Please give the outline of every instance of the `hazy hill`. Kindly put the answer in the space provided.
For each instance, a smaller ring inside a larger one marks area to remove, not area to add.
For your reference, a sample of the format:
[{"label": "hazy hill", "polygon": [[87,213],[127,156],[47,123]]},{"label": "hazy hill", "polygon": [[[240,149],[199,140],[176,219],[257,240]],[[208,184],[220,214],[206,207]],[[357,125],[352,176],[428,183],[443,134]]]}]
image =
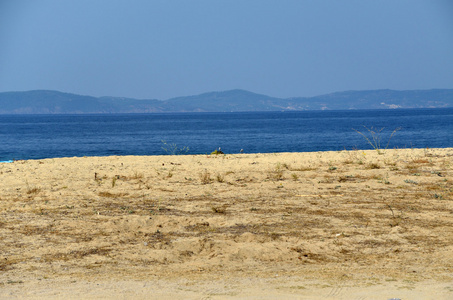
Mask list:
[{"label": "hazy hill", "polygon": [[350,91],[340,92],[308,98],[293,98],[301,103],[305,103],[305,109],[374,109],[397,108],[432,108],[453,107],[453,89],[433,89],[431,90],[413,90],[405,91],[383,90],[357,91]]},{"label": "hazy hill", "polygon": [[40,90],[21,92],[6,92],[0,93],[0,114],[69,114],[92,113],[141,113],[164,112],[228,112],[251,111],[280,111],[303,110],[327,110],[371,109],[412,108],[432,108],[453,107],[453,89],[435,89],[431,90],[396,91],[392,90],[347,91],[312,97],[276,98],[241,90],[234,90],[219,92],[211,92],[198,95],[174,98],[163,101],[159,100],[142,100],[129,98],[109,97],[95,97],[45,90]]},{"label": "hazy hill", "polygon": [[281,110],[280,104],[284,106],[285,100],[258,94],[242,90],[230,90],[230,91],[206,93],[194,96],[182,97],[175,98],[165,101],[165,107],[167,111],[212,111],[227,112],[250,111],[270,111]]}]

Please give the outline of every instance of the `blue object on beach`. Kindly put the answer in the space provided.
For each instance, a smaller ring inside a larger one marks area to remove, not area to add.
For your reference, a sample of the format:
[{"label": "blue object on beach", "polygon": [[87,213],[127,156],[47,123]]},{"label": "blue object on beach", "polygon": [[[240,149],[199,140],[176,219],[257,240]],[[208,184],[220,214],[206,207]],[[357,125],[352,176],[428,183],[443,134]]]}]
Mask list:
[{"label": "blue object on beach", "polygon": [[0,161],[0,163],[11,163],[14,161],[12,160],[9,160],[5,161]]}]

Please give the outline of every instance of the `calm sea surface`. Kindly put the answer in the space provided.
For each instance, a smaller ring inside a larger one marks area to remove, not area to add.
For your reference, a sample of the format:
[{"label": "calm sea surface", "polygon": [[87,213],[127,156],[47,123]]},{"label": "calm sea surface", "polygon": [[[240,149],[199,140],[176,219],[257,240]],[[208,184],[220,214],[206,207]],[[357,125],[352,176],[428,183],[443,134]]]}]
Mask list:
[{"label": "calm sea surface", "polygon": [[238,153],[242,150],[246,153],[297,152],[362,149],[371,149],[364,138],[352,129],[368,133],[364,126],[381,129],[382,147],[385,147],[393,130],[400,127],[390,142],[389,148],[453,147],[453,108],[446,109],[433,109],[346,111],[223,113],[128,114],[108,115],[0,115],[0,160],[21,159],[36,159],[58,157],[126,155],[160,155],[168,153],[162,149],[164,140],[169,144],[176,144],[178,148],[189,147],[188,154],[202,154],[209,153],[219,147],[226,153]]}]

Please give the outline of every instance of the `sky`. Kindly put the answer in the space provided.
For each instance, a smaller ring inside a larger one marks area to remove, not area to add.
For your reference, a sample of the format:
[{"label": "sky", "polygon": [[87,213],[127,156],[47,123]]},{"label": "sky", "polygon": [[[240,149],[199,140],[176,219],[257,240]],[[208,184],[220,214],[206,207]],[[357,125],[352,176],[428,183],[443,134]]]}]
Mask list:
[{"label": "sky", "polygon": [[443,88],[453,88],[453,1],[447,0],[189,0],[0,0],[0,92],[45,89],[94,96],[110,96],[165,100],[173,97],[194,95],[206,92],[242,89],[275,97],[307,97],[340,91],[384,89],[405,90]]}]

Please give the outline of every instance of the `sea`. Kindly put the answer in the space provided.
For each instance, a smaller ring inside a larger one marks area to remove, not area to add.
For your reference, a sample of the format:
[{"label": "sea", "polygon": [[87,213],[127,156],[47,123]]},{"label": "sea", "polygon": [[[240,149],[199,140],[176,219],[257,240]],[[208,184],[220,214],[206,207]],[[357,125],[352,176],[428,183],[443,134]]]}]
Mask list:
[{"label": "sea", "polygon": [[225,153],[265,153],[331,151],[373,149],[380,141],[380,148],[442,148],[453,147],[453,108],[436,109],[353,110],[337,111],[258,112],[216,113],[114,114],[58,115],[0,115],[0,161],[38,159],[64,157],[131,155],[208,154],[219,148]]}]

